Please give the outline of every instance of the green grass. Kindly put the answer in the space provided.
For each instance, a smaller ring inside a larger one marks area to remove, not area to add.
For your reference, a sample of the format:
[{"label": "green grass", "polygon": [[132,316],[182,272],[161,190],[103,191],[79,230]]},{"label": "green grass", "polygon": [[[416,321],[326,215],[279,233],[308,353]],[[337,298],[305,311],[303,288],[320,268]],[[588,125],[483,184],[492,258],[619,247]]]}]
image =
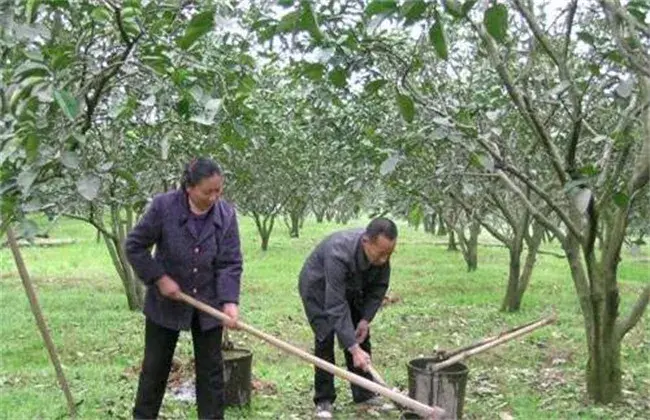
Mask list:
[{"label": "green grass", "polygon": [[[467,274],[461,255],[433,243],[443,241],[402,226],[397,251],[393,258],[393,273],[390,294],[400,300],[382,309],[372,326],[375,365],[390,385],[407,390],[407,361],[422,355],[429,355],[437,348],[453,348],[539,317],[556,307],[559,317],[558,323],[468,360],[470,375],[467,387],[465,419],[494,418],[507,414],[517,419],[642,418],[650,411],[650,341],[648,312],[624,340],[622,351],[624,397],[618,403],[604,407],[590,405],[584,388],[585,342],[582,318],[565,260],[541,254],[521,311],[513,315],[498,312],[504,292],[508,263],[506,250],[487,246],[479,249],[479,271]],[[61,221],[51,234],[56,238],[76,238],[75,244],[46,248],[23,247],[24,257],[37,288],[40,302],[72,387],[82,418],[129,418],[137,380],[134,370],[143,353],[143,315],[127,311],[122,289],[103,244],[95,242],[94,230],[77,222]],[[253,223],[243,218],[241,228],[245,258],[241,311],[244,321],[309,351],[312,347],[312,334],[305,320],[296,287],[297,275],[306,255],[322,236],[342,226],[308,221],[300,239],[289,239],[283,224],[279,224],[267,252],[261,252]],[[0,418],[64,418],[66,407],[8,249],[0,249]],[[238,346],[254,350],[253,377],[269,387],[254,392],[250,409],[229,409],[230,418],[309,418],[312,410],[312,367],[242,332],[231,335]],[[625,250],[620,268],[621,313],[626,314],[639,290],[650,280],[650,266],[647,261],[635,260]],[[194,405],[165,398],[161,415],[165,418],[196,418]],[[337,380],[339,418],[362,418],[351,405],[347,384]],[[189,334],[183,334],[175,356],[186,363],[192,356]],[[339,351],[337,363],[342,366],[343,357]]]}]

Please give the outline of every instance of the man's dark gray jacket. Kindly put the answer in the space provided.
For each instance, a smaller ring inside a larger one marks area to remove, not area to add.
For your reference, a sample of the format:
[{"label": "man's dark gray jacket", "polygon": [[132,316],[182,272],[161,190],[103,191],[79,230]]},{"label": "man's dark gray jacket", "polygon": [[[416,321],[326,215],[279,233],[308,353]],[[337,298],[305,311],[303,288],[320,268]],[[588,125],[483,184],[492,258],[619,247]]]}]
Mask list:
[{"label": "man's dark gray jacket", "polygon": [[365,255],[361,241],[365,229],[354,229],[334,233],[324,239],[308,257],[299,275],[299,290],[308,320],[319,341],[323,340],[333,329],[344,348],[348,349],[355,344],[355,329],[351,316],[350,305],[354,306],[361,314],[363,319],[371,322],[379,309],[389,285],[390,269],[389,261],[380,266],[372,266]]}]

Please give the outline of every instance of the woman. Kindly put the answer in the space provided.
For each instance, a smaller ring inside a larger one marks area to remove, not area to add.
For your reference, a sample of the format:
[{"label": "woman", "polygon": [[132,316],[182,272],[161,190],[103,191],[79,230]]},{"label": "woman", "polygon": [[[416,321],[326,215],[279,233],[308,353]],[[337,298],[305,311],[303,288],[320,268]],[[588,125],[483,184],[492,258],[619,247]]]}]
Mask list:
[{"label": "woman", "polygon": [[[194,348],[198,413],[199,419],[222,419],[224,415],[224,386],[221,350],[222,325],[215,319],[178,300],[179,293],[183,292],[219,309],[231,317],[231,321],[225,327],[234,328],[238,315],[238,305],[242,267],[242,259],[236,214],[232,206],[219,199],[222,193],[224,181],[220,167],[212,159],[200,158],[191,161],[184,170],[180,189],[155,196],[145,214],[128,236],[126,244],[128,259],[139,278],[148,286],[145,301],[144,312],[146,316],[144,357],[133,414],[136,419],[152,419],[158,416],[180,330],[191,330]],[[155,244],[156,251],[152,257],[151,249]]]}]

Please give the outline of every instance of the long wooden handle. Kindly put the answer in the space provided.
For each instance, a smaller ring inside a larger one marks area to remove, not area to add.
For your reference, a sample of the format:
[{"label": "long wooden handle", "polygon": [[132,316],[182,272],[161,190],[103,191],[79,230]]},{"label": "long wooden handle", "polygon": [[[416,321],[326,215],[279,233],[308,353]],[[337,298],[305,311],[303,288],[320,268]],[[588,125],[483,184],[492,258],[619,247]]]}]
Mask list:
[{"label": "long wooden handle", "polygon": [[[276,338],[240,321],[237,321],[238,328],[255,336],[286,352],[294,355],[330,373],[366,389],[379,394],[394,401],[399,404],[408,408],[424,418],[431,419],[437,419],[442,417],[445,411],[438,407],[431,407],[378,384],[365,378],[338,367],[323,360],[305,351]],[[227,315],[220,311],[181,292],[180,295],[181,299],[190,305],[222,321],[231,321]]]},{"label": "long wooden handle", "polygon": [[436,371],[465,359],[469,357],[485,351],[533,331],[533,330],[552,323],[556,321],[556,316],[552,314],[552,316],[545,318],[530,325],[498,338],[478,347],[462,352],[441,362],[429,367],[429,371]]},{"label": "long wooden handle", "polygon": [[481,339],[471,344],[455,349],[447,351],[439,351],[446,359],[452,357],[456,355],[475,348],[483,345],[498,339],[508,334],[522,329],[534,324],[540,320],[535,320],[523,325],[518,326],[501,332],[499,334]]},{"label": "long wooden handle", "polygon": [[375,369],[372,365],[368,365],[368,370],[372,376],[375,382],[385,387],[388,387],[387,383],[386,383],[382,377]]}]

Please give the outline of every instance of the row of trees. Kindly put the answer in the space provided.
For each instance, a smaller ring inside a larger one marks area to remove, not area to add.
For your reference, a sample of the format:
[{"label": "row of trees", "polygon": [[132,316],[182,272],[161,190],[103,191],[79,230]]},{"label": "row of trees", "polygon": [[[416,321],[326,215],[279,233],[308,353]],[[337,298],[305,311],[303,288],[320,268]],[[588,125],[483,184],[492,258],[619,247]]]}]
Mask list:
[{"label": "row of trees", "polygon": [[463,251],[468,270],[476,270],[478,236],[483,230],[507,247],[511,261],[502,310],[518,311],[530,278],[542,239],[555,238],[563,248],[583,314],[588,352],[587,385],[593,400],[606,403],[621,393],[620,343],[626,333],[638,322],[650,298],[650,286],[638,296],[631,312],[620,318],[617,267],[625,237],[640,238],[649,230],[650,122],[650,29],[646,21],[649,6],[641,1],[572,1],[556,12],[538,2],[417,1],[251,2],[245,10],[207,1],[158,4],[133,0],[115,4],[109,1],[3,3],[1,36],[2,77],[0,88],[3,130],[0,155],[3,229],[17,221],[29,228],[24,215],[39,210],[92,223],[104,240],[133,310],[142,304],[142,291],[124,257],[123,240],[153,194],[175,186],[182,164],[194,155],[209,154],[222,162],[228,173],[228,195],[256,224],[264,250],[279,219],[285,222],[291,235],[297,237],[306,215],[343,222],[364,213],[392,213],[428,230],[444,228]]}]

